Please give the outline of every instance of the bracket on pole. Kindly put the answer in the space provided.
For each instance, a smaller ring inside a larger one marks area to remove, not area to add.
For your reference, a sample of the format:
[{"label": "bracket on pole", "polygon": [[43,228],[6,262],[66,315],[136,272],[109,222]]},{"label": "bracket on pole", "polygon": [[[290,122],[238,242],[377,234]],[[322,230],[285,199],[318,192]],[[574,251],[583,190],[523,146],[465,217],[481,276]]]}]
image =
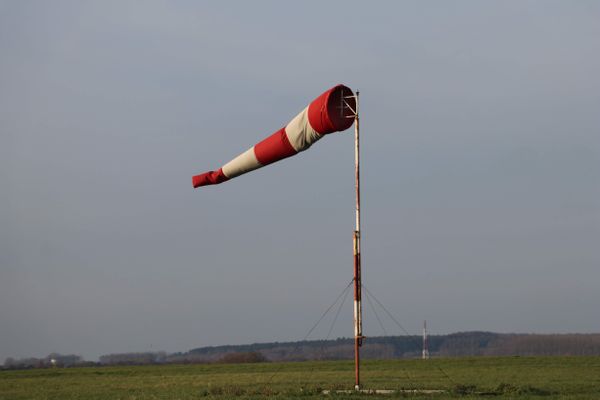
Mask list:
[{"label": "bracket on pole", "polygon": [[[358,116],[358,112],[351,104],[350,105],[346,99],[355,99],[355,105],[358,101],[358,96],[357,98],[358,93],[357,91],[357,95],[355,95],[345,96],[342,88],[342,95],[340,98],[340,104],[337,108],[341,109],[340,110],[340,117],[345,118],[355,118]],[[347,115],[346,109],[351,111],[351,115]]]}]

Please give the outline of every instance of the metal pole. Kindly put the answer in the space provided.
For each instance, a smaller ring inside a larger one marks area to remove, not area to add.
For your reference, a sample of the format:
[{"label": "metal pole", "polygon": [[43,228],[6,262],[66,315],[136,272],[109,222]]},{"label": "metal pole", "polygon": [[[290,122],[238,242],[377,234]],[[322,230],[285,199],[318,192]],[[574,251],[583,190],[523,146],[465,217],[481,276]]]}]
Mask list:
[{"label": "metal pole", "polygon": [[360,166],[359,143],[359,93],[357,90],[356,96],[355,123],[354,121],[355,133],[355,179],[356,201],[356,225],[354,233],[354,309],[355,335],[355,390],[360,390],[360,358],[359,349],[362,344],[362,317],[361,294],[361,259],[360,255],[361,250],[360,245]]}]

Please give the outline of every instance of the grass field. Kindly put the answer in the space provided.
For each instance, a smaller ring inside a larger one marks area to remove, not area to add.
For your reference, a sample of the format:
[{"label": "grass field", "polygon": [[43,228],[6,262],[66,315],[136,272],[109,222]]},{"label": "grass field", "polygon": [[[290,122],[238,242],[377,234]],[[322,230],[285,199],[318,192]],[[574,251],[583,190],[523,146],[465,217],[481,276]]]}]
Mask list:
[{"label": "grass field", "polygon": [[364,387],[376,389],[445,389],[446,393],[429,395],[399,393],[390,395],[344,394],[322,395],[322,389],[350,389],[353,385],[353,363],[348,361],[245,364],[181,365],[52,369],[13,371],[0,371],[0,399],[189,399],[208,398],[223,399],[235,397],[253,399],[269,397],[274,399],[313,398],[385,398],[412,397],[420,399],[478,398],[553,399],[600,399],[600,357],[479,357],[420,360],[367,361],[362,364]]}]

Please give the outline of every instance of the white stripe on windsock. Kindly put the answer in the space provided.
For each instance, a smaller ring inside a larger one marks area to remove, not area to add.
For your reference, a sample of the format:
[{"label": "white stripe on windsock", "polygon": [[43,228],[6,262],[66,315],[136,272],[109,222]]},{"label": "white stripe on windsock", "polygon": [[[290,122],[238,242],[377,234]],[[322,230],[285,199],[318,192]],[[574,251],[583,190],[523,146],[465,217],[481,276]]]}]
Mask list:
[{"label": "white stripe on windsock", "polygon": [[306,150],[315,142],[323,137],[311,126],[308,116],[308,107],[307,107],[293,119],[288,124],[285,128],[285,131],[289,141],[293,148],[298,152]]},{"label": "white stripe on windsock", "polygon": [[227,178],[233,178],[256,169],[260,168],[262,166],[257,159],[254,150],[254,146],[238,156],[226,164],[222,168],[223,172]]}]

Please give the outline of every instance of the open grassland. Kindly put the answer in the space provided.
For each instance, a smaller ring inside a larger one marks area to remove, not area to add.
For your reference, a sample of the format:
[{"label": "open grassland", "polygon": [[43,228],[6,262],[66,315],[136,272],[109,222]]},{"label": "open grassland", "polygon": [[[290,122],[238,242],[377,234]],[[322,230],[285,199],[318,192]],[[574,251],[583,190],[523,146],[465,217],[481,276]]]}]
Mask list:
[{"label": "open grassland", "polygon": [[374,389],[445,389],[443,394],[414,394],[398,393],[390,395],[346,394],[322,395],[322,389],[350,389],[353,385],[353,362],[343,361],[245,364],[176,365],[50,369],[15,371],[0,371],[0,399],[128,399],[132,400],[155,399],[195,399],[204,398],[225,399],[235,397],[248,399],[269,398],[277,399],[310,398],[388,398],[407,397],[440,399],[481,398],[520,399],[600,399],[600,357],[478,357],[417,360],[366,361],[362,365],[364,387]]}]

